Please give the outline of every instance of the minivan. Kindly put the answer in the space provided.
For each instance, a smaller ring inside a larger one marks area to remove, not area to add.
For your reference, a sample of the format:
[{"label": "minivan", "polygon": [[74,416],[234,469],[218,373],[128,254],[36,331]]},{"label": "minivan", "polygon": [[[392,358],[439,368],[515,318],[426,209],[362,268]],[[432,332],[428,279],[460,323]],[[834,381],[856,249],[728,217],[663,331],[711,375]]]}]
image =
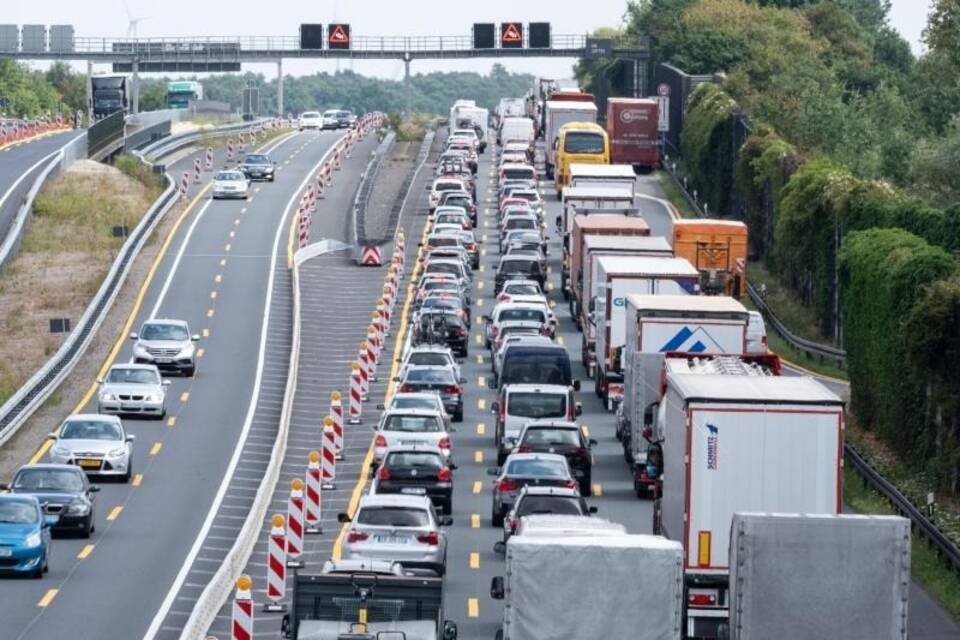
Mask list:
[{"label": "minivan", "polygon": [[497,448],[497,465],[501,465],[514,446],[524,426],[530,421],[551,419],[571,421],[582,412],[574,401],[573,390],[570,386],[535,384],[509,384],[501,387],[498,400],[491,405],[491,410],[497,417],[494,437]]},{"label": "minivan", "polygon": [[573,378],[569,354],[564,346],[535,339],[528,341],[522,339],[505,345],[497,376],[491,381],[497,388],[513,384],[530,384],[571,386],[577,391],[580,387],[580,381]]}]

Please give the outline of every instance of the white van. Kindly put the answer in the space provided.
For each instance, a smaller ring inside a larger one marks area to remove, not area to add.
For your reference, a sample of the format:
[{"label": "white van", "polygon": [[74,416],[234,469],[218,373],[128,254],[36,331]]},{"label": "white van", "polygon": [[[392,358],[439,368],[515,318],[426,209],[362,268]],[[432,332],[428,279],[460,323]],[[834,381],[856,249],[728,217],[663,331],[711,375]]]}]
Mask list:
[{"label": "white van", "polygon": [[764,318],[759,311],[748,311],[749,315],[746,340],[746,353],[751,354],[766,354],[768,351],[767,337]]},{"label": "white van", "polygon": [[525,424],[531,421],[552,419],[573,421],[581,413],[581,408],[575,403],[573,389],[564,385],[538,384],[511,384],[502,386],[498,399],[491,407],[497,418],[494,437],[497,445],[497,464],[501,466],[515,444]]},{"label": "white van", "polygon": [[532,145],[535,137],[534,123],[528,118],[522,117],[508,117],[503,120],[499,129],[497,142],[502,145],[509,141],[514,141],[523,142]]}]

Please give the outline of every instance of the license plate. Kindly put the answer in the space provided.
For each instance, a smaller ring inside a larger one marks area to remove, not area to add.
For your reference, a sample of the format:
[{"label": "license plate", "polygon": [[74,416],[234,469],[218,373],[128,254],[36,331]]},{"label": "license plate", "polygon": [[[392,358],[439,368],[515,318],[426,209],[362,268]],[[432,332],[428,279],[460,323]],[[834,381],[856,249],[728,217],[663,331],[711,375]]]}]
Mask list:
[{"label": "license plate", "polygon": [[101,461],[96,459],[81,459],[78,464],[83,468],[92,468],[99,469],[101,465]]},{"label": "license plate", "polygon": [[377,535],[373,537],[377,543],[386,544],[407,544],[409,539],[405,537],[399,536],[389,536]]},{"label": "license plate", "polygon": [[417,440],[402,440],[398,443],[402,446],[412,446],[425,444],[425,442]]},{"label": "license plate", "polygon": [[14,551],[10,548],[6,548],[0,547],[0,557],[11,557]]},{"label": "license plate", "polygon": [[405,494],[416,495],[426,495],[426,489],[421,487],[405,487],[401,489],[401,493]]},{"label": "license plate", "polygon": [[172,358],[155,358],[155,363],[158,364],[168,364],[172,362]]},{"label": "license plate", "polygon": [[124,410],[135,410],[139,408],[137,404],[131,403],[121,403],[121,409]]}]

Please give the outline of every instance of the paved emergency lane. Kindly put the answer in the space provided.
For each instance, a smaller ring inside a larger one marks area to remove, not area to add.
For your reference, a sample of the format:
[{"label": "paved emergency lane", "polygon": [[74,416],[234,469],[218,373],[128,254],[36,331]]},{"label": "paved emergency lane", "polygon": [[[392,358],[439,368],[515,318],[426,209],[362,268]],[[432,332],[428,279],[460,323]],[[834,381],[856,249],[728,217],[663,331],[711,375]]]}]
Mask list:
[{"label": "paved emergency lane", "polygon": [[[55,539],[49,575],[41,581],[0,581],[0,615],[8,638],[78,638],[141,637],[161,603],[207,513],[241,429],[251,398],[263,325],[272,251],[285,258],[288,226],[282,215],[285,205],[338,135],[307,133],[283,137],[267,146],[281,168],[275,183],[256,183],[247,201],[212,201],[195,186],[192,193],[199,193],[165,247],[151,284],[145,290],[133,329],[149,316],[187,319],[193,332],[203,334],[198,348],[203,349],[196,378],[173,378],[167,394],[168,419],[162,421],[124,420],[127,430],[135,435],[134,480],[130,485],[101,482],[96,509],[97,531],[90,540]],[[121,340],[117,363],[130,359],[130,340]],[[193,164],[190,156],[172,168],[180,172]],[[95,400],[89,400],[84,410],[95,410]]]}]

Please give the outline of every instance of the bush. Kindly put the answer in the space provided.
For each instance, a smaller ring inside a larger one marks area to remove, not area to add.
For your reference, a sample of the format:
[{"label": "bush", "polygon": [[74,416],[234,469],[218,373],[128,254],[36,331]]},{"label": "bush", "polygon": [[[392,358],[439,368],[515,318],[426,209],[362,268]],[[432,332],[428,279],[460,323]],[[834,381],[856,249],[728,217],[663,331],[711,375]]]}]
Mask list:
[{"label": "bush", "polygon": [[733,116],[737,107],[733,99],[716,84],[704,84],[697,88],[690,98],[681,140],[681,151],[693,179],[699,190],[698,196],[707,202],[711,211],[721,215],[729,215],[733,182],[733,165],[732,134]]},{"label": "bush", "polygon": [[126,175],[135,179],[152,191],[158,188],[161,185],[159,177],[155,174],[150,166],[142,162],[135,156],[128,154],[120,154],[115,161],[114,166]]},{"label": "bush", "polygon": [[735,178],[737,188],[746,211],[746,221],[748,225],[751,255],[758,259],[765,257],[772,250],[776,206],[783,188],[800,162],[796,149],[768,127],[760,127],[758,132],[748,138],[738,155]]}]

